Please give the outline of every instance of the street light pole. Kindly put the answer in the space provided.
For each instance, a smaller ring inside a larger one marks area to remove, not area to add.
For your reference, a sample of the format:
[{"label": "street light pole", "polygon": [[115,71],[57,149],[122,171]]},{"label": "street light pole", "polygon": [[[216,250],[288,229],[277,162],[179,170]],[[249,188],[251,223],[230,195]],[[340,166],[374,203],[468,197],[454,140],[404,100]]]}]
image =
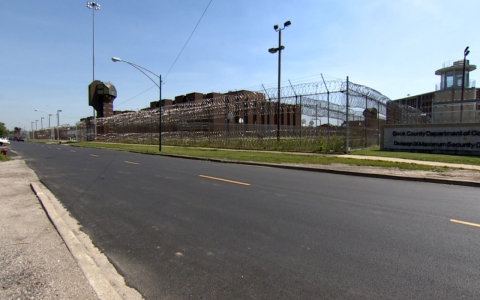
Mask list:
[{"label": "street light pole", "polygon": [[464,51],[463,69],[462,78],[462,83],[461,98],[460,117],[460,123],[463,123],[463,106],[464,96],[465,78],[466,60],[466,55],[467,57],[470,52],[469,49],[469,47],[467,46]]},{"label": "street light pole", "polygon": [[[28,124],[28,123],[21,121],[18,122],[21,123],[29,125]],[[24,127],[24,131],[26,131],[25,125],[22,127]]]},{"label": "street light pole", "polygon": [[34,139],[35,133],[33,126],[33,122],[34,123],[32,120],[31,124],[32,138],[33,141],[35,138]]},{"label": "street light pole", "polygon": [[54,136],[54,132],[53,128],[51,128],[50,123],[50,117],[53,116],[53,113],[45,110],[39,109],[35,109],[35,111],[40,111],[45,113],[48,114],[49,118],[49,129],[50,127],[51,129],[51,135],[50,139],[54,139],[52,137]]},{"label": "street light pole", "polygon": [[[19,121],[19,123],[28,124],[28,123],[21,121]],[[23,127],[24,131],[26,131],[25,124]]]},{"label": "street light pole", "polygon": [[41,117],[41,121],[40,119],[41,123],[41,128],[43,131],[43,121],[44,117]]},{"label": "street light pole", "polygon": [[60,143],[59,127],[59,113],[63,111],[61,110],[57,110],[57,130],[58,142]]},{"label": "street light pole", "polygon": [[[87,8],[92,9],[92,35],[93,39],[92,44],[92,82],[95,81],[95,13],[94,15],[95,10],[100,10],[100,4],[97,2],[90,1],[88,2],[87,3]],[[96,114],[94,106],[93,109],[94,127],[94,131],[95,137],[97,133],[96,122]]]},{"label": "street light pole", "polygon": [[278,48],[271,48],[270,47],[269,52],[273,54],[277,52],[278,50],[278,84],[277,115],[277,141],[280,141],[280,108],[281,86],[281,52],[285,47],[281,45],[281,32],[287,27],[291,25],[291,21],[286,21],[283,28],[279,28],[279,27],[276,23],[274,26],[274,30],[278,32],[279,34],[279,41]]},{"label": "street light pole", "polygon": [[[161,152],[162,148],[161,136],[162,134],[162,101],[161,103],[162,96],[162,92],[161,87],[162,83],[161,76],[160,74],[157,74],[141,66],[131,62],[124,60],[121,59],[117,57],[113,57],[111,58],[113,62],[124,62],[130,65],[135,68],[142,73],[152,81],[159,89],[159,102],[158,100],[159,106],[159,152]],[[153,75],[158,78],[159,82],[157,84],[145,71]]]},{"label": "street light pole", "polygon": [[49,124],[48,122],[49,125],[48,125],[50,129],[51,133],[50,131],[51,135],[50,133],[50,139],[52,139],[53,133],[52,135],[53,130],[51,126],[50,119],[50,118],[52,115],[53,114],[48,114],[49,120],[48,118],[49,122],[48,120]]}]

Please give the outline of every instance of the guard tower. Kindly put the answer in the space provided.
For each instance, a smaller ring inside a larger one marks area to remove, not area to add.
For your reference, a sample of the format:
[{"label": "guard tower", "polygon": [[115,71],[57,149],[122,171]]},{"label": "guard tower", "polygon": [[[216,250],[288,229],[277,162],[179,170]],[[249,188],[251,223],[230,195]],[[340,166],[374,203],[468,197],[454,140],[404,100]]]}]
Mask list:
[{"label": "guard tower", "polygon": [[[103,82],[96,80],[89,85],[89,105],[93,107],[96,113],[96,117],[102,118],[109,117],[114,115],[113,106],[113,102],[117,96],[117,92],[115,87],[112,83],[108,82]],[[109,132],[108,126],[99,126],[95,128],[95,116],[89,118],[89,122],[91,130],[99,134],[105,134]]]},{"label": "guard tower", "polygon": [[[465,60],[461,59],[462,60],[446,61],[441,68],[434,73],[441,76],[441,83],[437,86],[434,98],[433,108],[435,123],[450,122],[448,123],[467,122],[475,122],[477,117],[476,108],[478,100],[474,81],[470,81],[470,72],[476,70],[476,65],[469,64],[469,60]],[[462,99],[462,80],[464,89],[463,94],[463,102]],[[465,68],[465,75],[463,78],[463,71]]]},{"label": "guard tower", "polygon": [[[455,61],[449,61],[444,63],[442,68],[436,71],[434,75],[440,75],[441,77],[440,90],[454,90],[462,88],[462,84],[464,61],[462,60]],[[465,60],[465,77],[464,88],[472,88],[469,78],[469,72],[476,70],[476,65],[469,64],[469,60]]]},{"label": "guard tower", "polygon": [[89,85],[89,105],[93,107],[96,112],[96,116],[101,118],[113,116],[113,102],[117,96],[117,92],[115,87],[112,83],[108,82],[103,82],[96,80]]}]

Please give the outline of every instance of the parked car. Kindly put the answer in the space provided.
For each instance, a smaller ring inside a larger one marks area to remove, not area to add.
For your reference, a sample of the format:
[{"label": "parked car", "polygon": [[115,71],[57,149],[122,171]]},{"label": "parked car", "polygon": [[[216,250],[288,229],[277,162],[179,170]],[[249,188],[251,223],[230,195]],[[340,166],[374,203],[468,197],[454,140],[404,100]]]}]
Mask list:
[{"label": "parked car", "polygon": [[17,141],[20,141],[25,142],[25,138],[23,137],[19,137],[18,136]]},{"label": "parked car", "polygon": [[9,145],[10,143],[10,141],[8,139],[4,138],[0,138],[0,146],[5,145]]}]

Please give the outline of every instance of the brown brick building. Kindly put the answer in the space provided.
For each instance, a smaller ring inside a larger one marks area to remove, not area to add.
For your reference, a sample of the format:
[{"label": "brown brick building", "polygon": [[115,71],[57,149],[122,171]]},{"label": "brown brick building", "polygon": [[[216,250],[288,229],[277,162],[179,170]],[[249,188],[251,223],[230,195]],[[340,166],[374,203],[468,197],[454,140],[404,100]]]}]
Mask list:
[{"label": "brown brick building", "polygon": [[[173,110],[182,105],[185,107],[189,104],[194,106],[201,103],[211,110],[206,117],[204,113],[201,118],[194,118],[190,117],[186,122],[192,122],[216,124],[238,124],[242,123],[246,125],[277,125],[277,102],[271,101],[267,101],[265,95],[261,93],[245,90],[231,91],[223,94],[213,92],[205,94],[195,92],[184,95],[177,95],[174,100],[168,99],[162,99],[161,103],[164,114],[168,114],[168,110]],[[281,104],[280,126],[295,126],[300,127],[301,123],[301,116],[300,107],[288,104]],[[157,100],[150,103],[150,109],[159,107]]]}]

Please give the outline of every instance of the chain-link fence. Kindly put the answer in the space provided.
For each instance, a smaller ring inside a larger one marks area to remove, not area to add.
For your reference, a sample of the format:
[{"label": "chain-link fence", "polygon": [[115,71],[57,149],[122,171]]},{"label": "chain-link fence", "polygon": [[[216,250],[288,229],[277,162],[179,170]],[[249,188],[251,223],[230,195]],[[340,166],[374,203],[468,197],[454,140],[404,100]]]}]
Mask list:
[{"label": "chain-link fence", "polygon": [[21,134],[26,138],[36,140],[64,140],[62,141],[76,139],[77,135],[76,126],[72,126],[68,125],[60,125],[60,126],[44,128],[36,130],[25,131]]},{"label": "chain-link fence", "polygon": [[278,90],[274,88],[261,91],[236,91],[214,97],[163,106],[161,117],[157,108],[119,114],[109,118],[96,118],[96,137],[94,120],[90,118],[77,123],[77,139],[82,140],[91,140],[129,143],[158,144],[161,133],[161,145],[200,146],[222,148],[257,149],[295,151],[341,152],[348,148],[358,148],[378,145],[380,126],[386,123],[387,110],[386,104],[389,99],[373,89],[352,83],[348,81],[337,80],[317,82],[282,87],[280,101],[272,95],[278,95]]},{"label": "chain-link fence", "polygon": [[457,101],[446,103],[432,101],[433,105],[421,110],[397,101],[392,101],[380,93],[368,87],[349,82],[347,77],[347,81],[339,80],[323,81],[281,87],[279,102],[277,88],[258,91],[235,91],[210,97],[203,95],[203,99],[192,101],[186,100],[176,101],[171,105],[163,105],[160,116],[158,107],[122,113],[111,117],[96,119],[96,131],[93,118],[84,119],[74,126],[66,125],[29,132],[28,138],[40,139],[99,141],[142,144],[188,146],[220,148],[278,150],[286,151],[321,152],[344,152],[348,148],[353,149],[379,145],[380,141],[380,127],[385,124],[467,123],[480,121],[480,100]]},{"label": "chain-link fence", "polygon": [[386,124],[388,98],[371,88],[349,82],[347,77],[347,81],[337,80],[317,82],[282,87],[280,101],[273,97],[279,91],[275,88],[256,92],[248,91],[234,91],[214,97],[163,106],[160,117],[158,108],[147,109],[119,114],[111,117],[96,119],[96,137],[94,120],[90,118],[76,123],[76,138],[83,140],[147,144],[158,144],[161,131],[161,145],[174,145],[203,147],[295,151],[342,152],[347,148],[361,148],[379,144],[380,125]]}]

